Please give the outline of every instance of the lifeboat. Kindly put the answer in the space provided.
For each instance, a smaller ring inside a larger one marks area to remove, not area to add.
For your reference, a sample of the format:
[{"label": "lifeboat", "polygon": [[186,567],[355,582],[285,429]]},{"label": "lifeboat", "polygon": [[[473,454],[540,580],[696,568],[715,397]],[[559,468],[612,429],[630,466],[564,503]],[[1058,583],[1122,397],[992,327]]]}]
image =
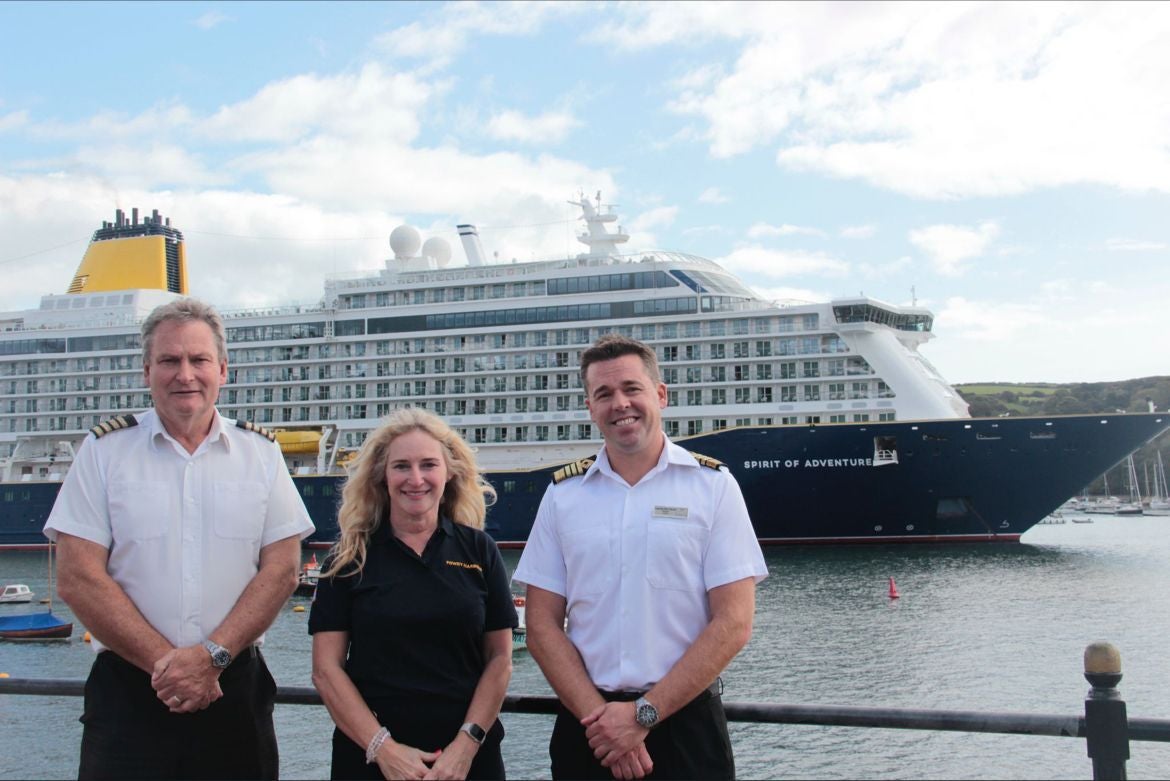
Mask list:
[{"label": "lifeboat", "polygon": [[314,455],[318,453],[319,445],[322,435],[320,431],[304,431],[276,429],[274,433],[283,453],[287,455],[302,455],[307,454]]}]

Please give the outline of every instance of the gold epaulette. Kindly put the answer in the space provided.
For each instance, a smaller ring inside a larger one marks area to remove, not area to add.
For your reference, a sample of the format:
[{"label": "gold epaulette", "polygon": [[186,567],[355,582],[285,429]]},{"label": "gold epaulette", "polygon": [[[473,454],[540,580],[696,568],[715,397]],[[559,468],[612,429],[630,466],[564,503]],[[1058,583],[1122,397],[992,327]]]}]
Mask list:
[{"label": "gold epaulette", "polygon": [[121,415],[102,422],[90,429],[96,438],[100,438],[106,434],[119,430],[127,429],[138,425],[138,422],[133,414]]},{"label": "gold epaulette", "polygon": [[566,465],[555,472],[552,478],[554,484],[569,478],[583,475],[595,461],[595,457],[587,457]]},{"label": "gold epaulette", "polygon": [[717,470],[724,466],[724,463],[712,457],[689,451],[691,455],[695,458],[698,463],[702,466]]},{"label": "gold epaulette", "polygon": [[245,430],[253,432],[265,437],[271,441],[277,440],[275,434],[260,426],[250,421],[239,419],[235,422],[237,427]]}]

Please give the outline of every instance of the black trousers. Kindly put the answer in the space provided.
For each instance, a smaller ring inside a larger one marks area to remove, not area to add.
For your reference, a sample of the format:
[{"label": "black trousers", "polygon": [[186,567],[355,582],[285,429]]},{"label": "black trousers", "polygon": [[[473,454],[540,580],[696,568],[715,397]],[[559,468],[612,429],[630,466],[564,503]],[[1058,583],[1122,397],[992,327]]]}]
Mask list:
[{"label": "black trousers", "polygon": [[108,650],[97,655],[85,687],[79,780],[96,779],[277,779],[279,770],[277,744],[272,718],[276,686],[258,649],[252,648],[242,653],[219,677],[224,696],[203,710],[190,714],[172,714],[158,698],[150,683],[150,675]]},{"label": "black trousers", "polygon": [[[735,771],[726,718],[718,688],[714,687],[702,693],[684,707],[652,729],[646,739],[646,747],[655,767],[646,779],[734,779]],[[567,709],[560,705],[550,742],[551,771],[553,779],[613,779],[612,772],[595,758],[585,736],[585,729]],[[602,691],[602,695],[609,701],[632,701],[642,693],[612,693]]]}]

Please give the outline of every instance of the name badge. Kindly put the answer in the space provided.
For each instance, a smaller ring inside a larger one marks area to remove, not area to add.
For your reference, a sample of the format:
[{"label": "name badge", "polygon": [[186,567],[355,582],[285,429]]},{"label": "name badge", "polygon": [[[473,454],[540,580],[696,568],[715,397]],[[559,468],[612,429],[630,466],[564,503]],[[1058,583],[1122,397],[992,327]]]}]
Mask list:
[{"label": "name badge", "polygon": [[687,519],[690,510],[686,507],[655,506],[653,512],[653,517],[658,517],[678,519]]}]

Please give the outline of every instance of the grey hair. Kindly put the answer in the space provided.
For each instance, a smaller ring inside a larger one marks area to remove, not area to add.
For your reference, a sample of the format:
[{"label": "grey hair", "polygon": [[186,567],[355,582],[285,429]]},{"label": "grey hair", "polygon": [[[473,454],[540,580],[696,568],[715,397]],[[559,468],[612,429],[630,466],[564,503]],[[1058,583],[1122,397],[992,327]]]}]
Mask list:
[{"label": "grey hair", "polygon": [[154,333],[160,324],[171,321],[180,323],[191,322],[202,322],[207,324],[212,332],[216,347],[219,361],[223,362],[227,360],[226,334],[222,319],[216,310],[211,305],[194,298],[181,298],[155,308],[142,324],[142,344],[144,365],[150,362]]}]

